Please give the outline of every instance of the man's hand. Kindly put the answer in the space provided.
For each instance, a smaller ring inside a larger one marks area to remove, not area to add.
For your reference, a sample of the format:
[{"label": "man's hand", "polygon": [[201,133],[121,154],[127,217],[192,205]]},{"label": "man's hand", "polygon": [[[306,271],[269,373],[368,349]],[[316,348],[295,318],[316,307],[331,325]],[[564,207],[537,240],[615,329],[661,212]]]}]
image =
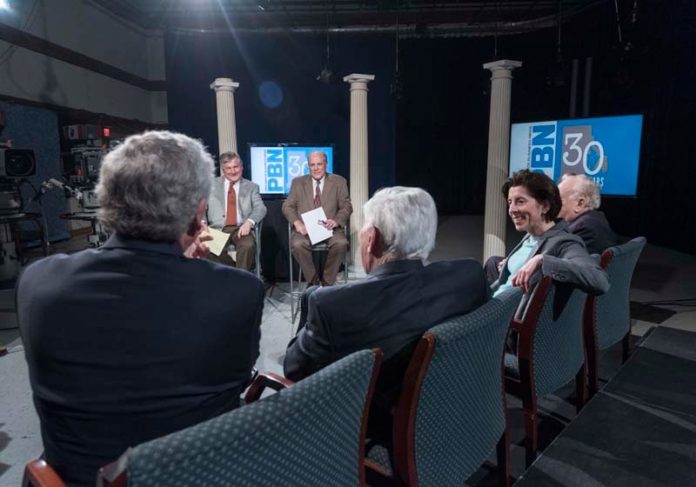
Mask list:
[{"label": "man's hand", "polygon": [[305,226],[300,220],[296,220],[293,224],[296,232],[297,232],[302,235],[307,235],[307,231]]},{"label": "man's hand", "polygon": [[205,258],[209,254],[210,248],[204,243],[213,239],[212,235],[208,231],[208,226],[203,223],[201,229],[193,240],[193,241],[184,251],[184,255],[189,258],[197,258],[195,259]]},{"label": "man's hand", "polygon": [[329,219],[328,219],[324,221],[324,227],[329,230],[332,230],[338,226],[338,225],[335,220]]},{"label": "man's hand", "polygon": [[530,291],[530,280],[535,273],[540,269],[543,261],[543,254],[538,254],[527,261],[519,270],[512,279],[512,286],[519,287],[526,293]]},{"label": "man's hand", "polygon": [[251,221],[247,220],[240,226],[237,233],[238,237],[243,237],[249,235],[252,228],[252,224]]}]

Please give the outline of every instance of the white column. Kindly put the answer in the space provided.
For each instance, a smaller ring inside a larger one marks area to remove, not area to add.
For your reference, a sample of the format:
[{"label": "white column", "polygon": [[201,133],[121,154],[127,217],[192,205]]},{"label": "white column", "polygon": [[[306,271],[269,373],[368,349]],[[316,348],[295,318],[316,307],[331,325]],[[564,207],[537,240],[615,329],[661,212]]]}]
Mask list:
[{"label": "white column", "polygon": [[506,202],[501,193],[502,186],[507,178],[509,164],[510,108],[512,69],[523,66],[520,61],[501,60],[484,64],[483,68],[491,71],[491,97],[489,127],[489,131],[484,228],[483,261],[494,255],[506,256],[505,242],[506,224]]},{"label": "white column", "polygon": [[350,119],[350,193],[353,210],[350,223],[350,245],[352,256],[351,274],[356,276],[365,275],[362,266],[358,241],[358,234],[362,227],[364,219],[362,206],[368,199],[369,178],[368,169],[368,154],[367,83],[375,79],[375,75],[361,74],[351,74],[343,78],[344,82],[350,83],[350,100],[351,104]]},{"label": "white column", "polygon": [[234,100],[234,91],[239,87],[239,83],[235,82],[231,79],[227,78],[218,78],[209,86],[216,92],[216,98],[218,129],[219,147],[219,154],[230,151],[237,152],[237,141]]}]

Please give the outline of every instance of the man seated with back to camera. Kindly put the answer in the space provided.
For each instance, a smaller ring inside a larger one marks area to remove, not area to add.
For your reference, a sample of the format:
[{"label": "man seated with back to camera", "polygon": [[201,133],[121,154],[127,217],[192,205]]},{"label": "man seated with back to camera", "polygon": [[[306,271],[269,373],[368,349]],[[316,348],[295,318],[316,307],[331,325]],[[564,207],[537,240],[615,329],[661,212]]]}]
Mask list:
[{"label": "man seated with back to camera", "polygon": [[593,180],[583,174],[564,174],[558,188],[562,202],[562,206],[559,217],[564,219],[568,224],[568,230],[572,233],[581,237],[586,246],[588,253],[593,254],[600,254],[606,249],[619,243],[616,235],[610,226],[603,212],[599,211],[601,200],[600,190]]},{"label": "man seated with back to camera", "polygon": [[359,234],[359,241],[362,264],[367,275],[366,279],[340,286],[310,288],[304,301],[302,327],[289,344],[284,362],[284,373],[288,378],[297,381],[357,350],[379,347],[383,353],[383,362],[377,385],[370,422],[381,429],[390,424],[389,411],[400,390],[403,374],[417,342],[426,330],[452,317],[468,313],[486,302],[490,294],[481,265],[473,259],[435,262],[426,266],[425,262],[434,247],[437,227],[437,212],[434,199],[421,188],[392,187],[379,190],[364,206],[365,223]]},{"label": "man seated with back to camera", "polygon": [[[611,228],[604,214],[598,210],[601,200],[599,187],[586,175],[565,174],[557,187],[561,198],[562,206],[557,216],[566,222],[567,231],[581,238],[589,254],[600,254],[606,249],[619,243],[618,238]],[[500,256],[492,256],[486,262],[484,266],[489,283],[494,283],[497,279],[505,264],[504,258]]]},{"label": "man seated with back to camera", "polygon": [[210,254],[208,258],[214,261],[248,270],[251,270],[255,262],[256,252],[256,247],[261,242],[256,242],[252,230],[265,217],[267,210],[260,195],[259,186],[243,177],[243,163],[239,155],[234,152],[225,152],[219,156],[221,176],[215,179],[209,201],[207,214],[210,227],[219,229],[231,235],[229,241],[236,247],[236,262],[229,255],[226,248],[219,257]]},{"label": "man seated with back to camera", "polygon": [[[293,228],[290,244],[293,257],[297,260],[308,283],[329,286],[334,284],[341,263],[348,248],[348,242],[343,229],[348,223],[352,208],[347,183],[343,177],[327,172],[327,157],[324,152],[314,151],[309,155],[308,162],[310,174],[292,179],[290,192],[282,207],[282,212]],[[318,274],[313,261],[310,240],[300,215],[322,206],[327,218],[323,226],[334,233],[328,240],[328,253],[321,278]]]},{"label": "man seated with back to camera", "polygon": [[40,419],[45,459],[70,486],[94,486],[99,468],[117,459],[127,448],[198,423],[238,407],[258,354],[264,293],[262,282],[250,273],[192,257],[203,257],[208,250],[199,237],[205,229],[202,223],[213,179],[213,160],[200,143],[184,135],[157,131],[132,136],[104,157],[96,190],[100,202],[99,219],[113,234],[103,246],[69,255],[52,255],[29,266],[19,280],[17,290],[18,320],[25,348],[36,410]]}]

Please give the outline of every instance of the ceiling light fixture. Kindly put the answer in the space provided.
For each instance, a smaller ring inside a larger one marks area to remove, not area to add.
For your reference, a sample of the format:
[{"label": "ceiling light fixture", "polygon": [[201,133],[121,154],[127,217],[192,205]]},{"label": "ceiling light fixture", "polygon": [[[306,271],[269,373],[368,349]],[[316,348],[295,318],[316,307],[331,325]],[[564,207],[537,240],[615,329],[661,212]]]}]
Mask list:
[{"label": "ceiling light fixture", "polygon": [[327,8],[326,23],[326,56],[325,65],[316,79],[321,82],[327,84],[331,84],[336,82],[337,78],[330,67],[330,42],[329,33],[330,35],[329,26],[329,14]]}]

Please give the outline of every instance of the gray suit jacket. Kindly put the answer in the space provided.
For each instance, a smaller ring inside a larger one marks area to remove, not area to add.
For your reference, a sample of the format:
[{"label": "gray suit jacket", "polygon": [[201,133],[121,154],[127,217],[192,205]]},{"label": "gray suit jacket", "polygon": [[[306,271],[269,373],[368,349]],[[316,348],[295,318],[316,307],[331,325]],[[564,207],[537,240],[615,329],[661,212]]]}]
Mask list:
[{"label": "gray suit jacket", "polygon": [[[341,228],[346,225],[352,212],[350,197],[346,180],[341,176],[327,172],[321,196],[322,207],[328,219],[334,219]],[[290,223],[301,219],[300,215],[313,209],[314,192],[311,175],[305,175],[293,179],[288,197],[282,206],[283,214]]]},{"label": "gray suit jacket", "polygon": [[[256,225],[265,217],[267,210],[261,198],[258,185],[246,179],[241,178],[237,201],[238,207],[243,220],[252,219]],[[225,224],[226,217],[227,199],[224,189],[224,175],[215,179],[208,203],[207,217],[209,225],[214,228],[222,228]]]},{"label": "gray suit jacket", "polygon": [[[544,254],[540,275],[535,276],[533,283],[538,282],[542,276],[549,276],[557,282],[570,284],[590,294],[604,294],[609,288],[608,277],[595,258],[589,255],[581,238],[569,232],[567,223],[561,219],[550,229],[541,236],[539,242],[532,252],[530,258],[538,254]],[[511,276],[506,263],[502,270],[499,279],[491,285],[493,292]],[[525,236],[519,244],[509,253],[508,257],[519,249],[529,236]]]}]

